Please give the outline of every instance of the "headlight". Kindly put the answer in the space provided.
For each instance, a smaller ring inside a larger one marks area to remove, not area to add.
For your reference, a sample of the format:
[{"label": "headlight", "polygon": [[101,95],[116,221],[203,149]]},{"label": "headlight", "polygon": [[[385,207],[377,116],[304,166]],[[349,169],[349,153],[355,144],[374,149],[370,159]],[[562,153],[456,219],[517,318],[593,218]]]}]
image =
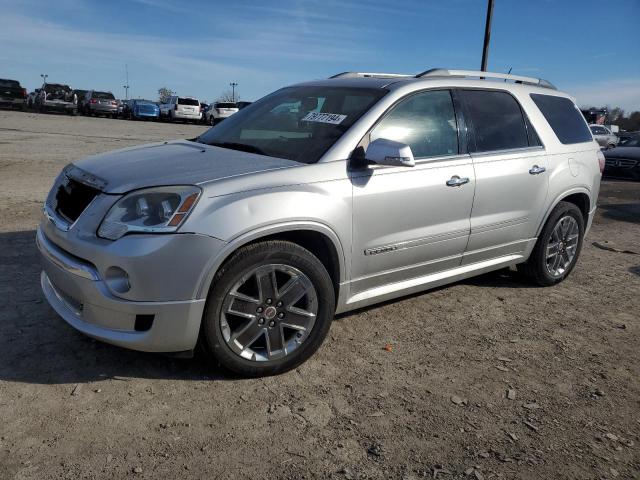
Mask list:
[{"label": "headlight", "polygon": [[171,186],[150,188],[132,192],[126,195],[111,207],[98,229],[98,236],[112,240],[116,240],[130,232],[164,233],[176,231],[194,207],[201,193],[200,188],[193,186]]}]

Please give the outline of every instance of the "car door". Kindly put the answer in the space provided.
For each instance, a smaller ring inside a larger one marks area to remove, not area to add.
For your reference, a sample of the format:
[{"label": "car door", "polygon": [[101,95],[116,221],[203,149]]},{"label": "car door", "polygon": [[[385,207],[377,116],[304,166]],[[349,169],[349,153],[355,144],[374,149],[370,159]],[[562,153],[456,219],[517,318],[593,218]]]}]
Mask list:
[{"label": "car door", "polygon": [[459,266],[468,240],[470,225],[469,221],[475,184],[472,161],[458,140],[458,124],[460,120],[456,115],[450,90],[430,90],[413,94],[398,102],[377,124],[361,143],[364,148],[372,140],[383,138],[402,142],[410,146],[416,161],[414,167],[389,167],[374,165],[350,170],[353,187],[353,229],[351,294],[399,281],[420,277]]},{"label": "car door", "polygon": [[546,155],[538,136],[515,97],[506,91],[474,89],[457,91],[464,109],[465,120],[470,133],[469,142],[469,151],[473,160],[476,182],[474,202],[470,220],[471,230],[468,244],[463,260],[464,265],[506,256],[521,254],[535,235],[542,218],[548,189],[547,162]]}]

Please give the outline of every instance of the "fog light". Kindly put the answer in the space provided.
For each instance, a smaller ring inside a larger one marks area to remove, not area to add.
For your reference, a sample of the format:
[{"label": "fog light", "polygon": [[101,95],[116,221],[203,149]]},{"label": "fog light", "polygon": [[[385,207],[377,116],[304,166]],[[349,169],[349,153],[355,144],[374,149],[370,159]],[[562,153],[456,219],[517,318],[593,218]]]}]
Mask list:
[{"label": "fog light", "polygon": [[105,275],[105,281],[110,289],[118,293],[122,294],[128,292],[131,288],[128,273],[119,267],[111,266],[106,270]]}]

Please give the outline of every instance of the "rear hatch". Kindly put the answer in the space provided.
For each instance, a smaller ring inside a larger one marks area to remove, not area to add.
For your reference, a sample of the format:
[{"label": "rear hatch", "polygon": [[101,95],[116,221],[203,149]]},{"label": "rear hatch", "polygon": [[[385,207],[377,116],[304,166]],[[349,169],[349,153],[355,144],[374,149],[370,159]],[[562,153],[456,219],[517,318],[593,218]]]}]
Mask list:
[{"label": "rear hatch", "polygon": [[200,102],[196,99],[188,97],[178,97],[176,107],[176,111],[182,113],[190,115],[198,115],[200,112]]},{"label": "rear hatch", "polygon": [[215,108],[217,113],[221,116],[228,116],[238,111],[238,108],[236,104],[232,102],[220,102],[215,104]]},{"label": "rear hatch", "polygon": [[111,92],[101,92],[95,91],[92,96],[90,103],[95,105],[99,105],[103,107],[117,108],[118,104],[114,96]]}]

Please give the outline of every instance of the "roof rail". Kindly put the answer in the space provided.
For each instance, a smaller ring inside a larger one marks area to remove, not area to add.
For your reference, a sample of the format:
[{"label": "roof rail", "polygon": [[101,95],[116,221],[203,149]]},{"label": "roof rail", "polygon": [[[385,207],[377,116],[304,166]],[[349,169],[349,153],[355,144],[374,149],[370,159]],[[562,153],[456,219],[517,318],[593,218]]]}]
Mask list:
[{"label": "roof rail", "polygon": [[341,78],[355,78],[360,77],[383,78],[398,78],[402,77],[409,78],[414,76],[406,74],[386,73],[361,72],[343,72],[329,77],[330,79]]},{"label": "roof rail", "polygon": [[492,78],[508,80],[519,83],[539,86],[545,88],[556,89],[556,87],[548,81],[543,79],[516,75],[481,71],[463,70],[453,70],[438,68],[427,70],[415,76],[415,78],[432,77],[446,76],[465,77]]}]

